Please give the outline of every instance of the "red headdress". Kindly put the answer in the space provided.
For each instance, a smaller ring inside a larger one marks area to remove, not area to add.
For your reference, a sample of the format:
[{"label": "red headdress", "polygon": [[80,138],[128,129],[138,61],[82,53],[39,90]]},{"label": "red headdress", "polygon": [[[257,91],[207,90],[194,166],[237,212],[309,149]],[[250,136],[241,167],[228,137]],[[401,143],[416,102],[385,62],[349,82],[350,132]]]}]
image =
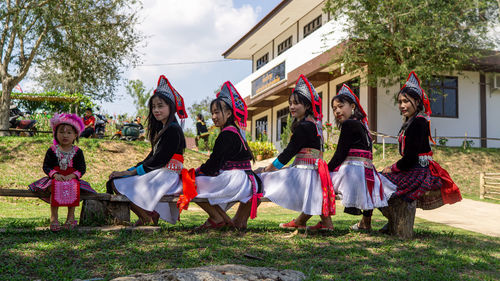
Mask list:
[{"label": "red headdress", "polygon": [[365,128],[369,129],[367,115],[362,107],[358,98],[346,84],[343,84],[337,95],[339,96],[342,95],[347,97],[354,102],[362,114],[363,116],[362,123],[367,127]]},{"label": "red headdress", "polygon": [[[401,88],[400,93],[404,88],[408,88],[416,92],[421,97],[424,109],[424,113],[425,117],[429,122],[429,128],[430,126],[430,117],[432,113],[429,99],[427,95],[420,85],[420,81],[414,71],[411,71],[404,86]],[[431,134],[430,133],[429,138],[434,144],[435,142],[432,138]]]},{"label": "red headdress", "polygon": [[322,118],[322,104],[321,99],[319,95],[316,91],[311,83],[307,79],[304,75],[301,74],[298,79],[295,86],[294,93],[298,93],[302,95],[308,99],[311,103],[314,116],[315,119],[321,122]]},{"label": "red headdress", "polygon": [[230,81],[226,81],[222,86],[220,91],[217,93],[216,97],[222,99],[232,110],[236,121],[239,127],[243,130],[247,127],[247,119],[248,115],[247,106],[244,100]]},{"label": "red headdress", "polygon": [[182,97],[173,87],[168,80],[163,74],[159,78],[157,87],[154,92],[154,94],[161,94],[169,99],[174,102],[176,108],[176,112],[179,117],[179,118],[184,119],[188,117],[185,107],[183,98]]},{"label": "red headdress", "polygon": [[427,95],[420,85],[420,81],[414,71],[412,71],[409,75],[405,84],[401,89],[407,88],[411,89],[417,93],[421,98],[423,103],[424,109],[424,114],[427,115],[427,118],[431,118],[430,117],[432,113],[429,99]]}]

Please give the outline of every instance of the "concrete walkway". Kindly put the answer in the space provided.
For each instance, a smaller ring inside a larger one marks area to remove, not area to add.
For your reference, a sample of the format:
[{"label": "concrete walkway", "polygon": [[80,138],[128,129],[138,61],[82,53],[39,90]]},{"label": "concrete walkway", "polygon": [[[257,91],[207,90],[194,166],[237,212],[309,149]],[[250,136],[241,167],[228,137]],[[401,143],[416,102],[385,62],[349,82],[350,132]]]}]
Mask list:
[{"label": "concrete walkway", "polygon": [[434,210],[425,210],[417,209],[416,216],[430,221],[445,224],[454,227],[476,232],[495,237],[500,237],[500,204],[489,203],[468,199],[464,199],[461,201],[451,205],[446,205]]},{"label": "concrete walkway", "polygon": [[[468,199],[463,199],[463,200],[452,205],[446,205],[434,210],[425,210],[417,209],[416,216],[423,219],[433,222],[440,223],[459,228],[484,234],[489,236],[500,237],[500,204],[489,203]],[[266,166],[273,162],[275,158],[272,158],[257,162],[253,166],[254,169]]]}]

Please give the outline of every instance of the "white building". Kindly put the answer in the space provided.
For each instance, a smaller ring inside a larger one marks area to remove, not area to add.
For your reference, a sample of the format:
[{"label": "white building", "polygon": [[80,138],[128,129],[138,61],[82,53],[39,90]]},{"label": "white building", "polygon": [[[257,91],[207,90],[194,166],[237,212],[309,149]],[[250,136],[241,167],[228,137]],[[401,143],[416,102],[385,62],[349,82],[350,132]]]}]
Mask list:
[{"label": "white building", "polygon": [[[362,77],[344,73],[339,64],[327,65],[331,58],[339,54],[342,47],[340,39],[344,37],[339,26],[322,10],[325,0],[284,0],[223,54],[224,58],[233,59],[252,60],[252,73],[235,85],[247,103],[249,111],[249,125],[253,139],[264,134],[279,147],[280,136],[288,114],[288,98],[299,75],[304,74],[313,84],[322,97],[324,122],[333,122],[334,118],[330,105],[333,98],[342,82],[353,86],[353,90],[359,95],[360,101],[368,115],[371,130],[390,135],[396,135],[401,125],[401,118],[394,102],[394,95],[400,89],[397,85],[390,88],[359,86]],[[439,95],[435,96],[436,100],[431,102],[433,114],[431,119],[432,133],[441,136],[461,136],[489,138],[500,138],[500,55],[497,53],[481,61],[481,71],[464,71],[445,77],[444,81],[435,87],[446,93],[446,97]],[[492,140],[474,140],[474,146],[500,147],[500,141]],[[450,139],[446,145],[462,145],[463,139]],[[426,88],[426,92],[432,95],[432,91]]]}]

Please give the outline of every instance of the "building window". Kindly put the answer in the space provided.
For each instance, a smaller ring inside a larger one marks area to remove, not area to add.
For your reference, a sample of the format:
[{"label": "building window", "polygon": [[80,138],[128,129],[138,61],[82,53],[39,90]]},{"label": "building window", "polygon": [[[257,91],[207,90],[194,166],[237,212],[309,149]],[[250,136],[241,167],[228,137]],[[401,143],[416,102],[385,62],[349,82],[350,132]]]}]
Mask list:
[{"label": "building window", "polygon": [[359,100],[360,96],[360,78],[358,77],[352,79],[337,85],[336,88],[336,94],[339,92],[343,84],[346,84],[353,92],[358,98]]},{"label": "building window", "polygon": [[257,60],[256,64],[256,68],[258,69],[262,67],[263,66],[268,63],[268,54],[270,53],[266,53],[266,54]]},{"label": "building window", "polygon": [[281,54],[292,46],[292,36],[291,36],[278,45],[278,55],[280,55]]},{"label": "building window", "polygon": [[434,80],[429,83],[424,83],[424,89],[428,89],[427,93],[429,97],[432,112],[431,116],[436,117],[445,117],[458,118],[458,77],[438,77],[436,76]]},{"label": "building window", "polygon": [[289,106],[278,111],[277,112],[277,140],[281,140],[281,135],[286,129],[288,118],[290,113],[289,108]]},{"label": "building window", "polygon": [[304,27],[304,33],[303,38],[304,38],[315,31],[316,30],[321,27],[322,23],[322,15],[319,16],[306,25]]},{"label": "building window", "polygon": [[268,141],[267,140],[267,124],[268,126],[267,116],[264,117],[257,120],[256,121],[256,140]]}]

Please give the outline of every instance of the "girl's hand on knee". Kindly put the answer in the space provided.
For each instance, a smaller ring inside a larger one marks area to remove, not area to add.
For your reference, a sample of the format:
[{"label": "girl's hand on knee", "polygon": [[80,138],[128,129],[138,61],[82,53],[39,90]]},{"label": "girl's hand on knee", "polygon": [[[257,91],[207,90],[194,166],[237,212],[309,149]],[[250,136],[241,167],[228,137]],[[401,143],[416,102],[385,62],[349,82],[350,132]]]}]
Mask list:
[{"label": "girl's hand on knee", "polygon": [[64,176],[58,173],[54,174],[53,178],[58,181],[65,181],[64,178]]}]

